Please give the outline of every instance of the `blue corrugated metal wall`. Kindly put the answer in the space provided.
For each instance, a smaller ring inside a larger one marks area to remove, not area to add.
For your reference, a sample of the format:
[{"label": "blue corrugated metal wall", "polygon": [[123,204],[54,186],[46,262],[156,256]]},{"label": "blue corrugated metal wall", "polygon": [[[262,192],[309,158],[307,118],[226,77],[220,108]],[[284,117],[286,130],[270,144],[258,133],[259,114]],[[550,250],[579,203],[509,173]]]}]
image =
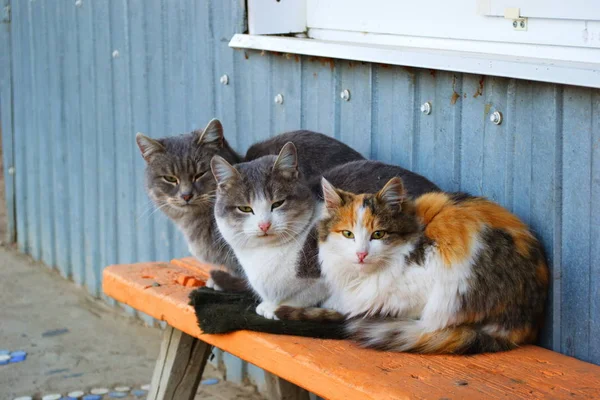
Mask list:
[{"label": "blue corrugated metal wall", "polygon": [[[11,54],[2,56],[2,116],[5,144],[10,142],[7,166],[15,166],[14,188],[8,179],[9,204],[16,205],[16,229],[20,249],[45,262],[98,296],[103,265],[146,260],[164,260],[186,254],[184,242],[167,219],[152,211],[142,188],[143,162],[133,141],[138,130],[156,137],[203,127],[211,117],[223,120],[227,136],[238,150],[272,134],[301,127],[333,135],[371,157],[405,166],[429,177],[445,189],[486,195],[511,209],[531,225],[543,241],[552,265],[553,276],[544,346],[600,364],[600,316],[600,90],[463,74],[288,55],[232,50],[226,45],[233,34],[244,30],[243,1],[82,0],[79,8],[74,1],[46,0],[12,1],[12,29],[3,25],[0,42]],[[505,120],[499,127],[489,122],[489,112],[502,111]],[[420,112],[418,106],[428,100],[434,108],[430,116]],[[351,91],[350,102],[339,99],[343,88]],[[218,83],[222,74],[229,75],[229,86]],[[273,97],[281,92],[284,104],[274,104]],[[8,94],[12,93],[13,101],[7,106]]]}]

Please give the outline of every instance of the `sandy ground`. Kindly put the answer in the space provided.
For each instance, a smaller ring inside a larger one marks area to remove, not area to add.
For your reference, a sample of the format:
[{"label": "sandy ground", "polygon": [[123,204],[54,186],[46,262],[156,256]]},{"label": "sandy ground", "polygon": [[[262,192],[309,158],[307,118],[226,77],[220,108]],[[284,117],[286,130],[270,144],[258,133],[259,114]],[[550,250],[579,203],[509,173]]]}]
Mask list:
[{"label": "sandy ground", "polygon": [[[10,400],[18,396],[32,396],[38,400],[43,394],[56,393],[64,394],[76,390],[88,391],[95,387],[113,388],[117,386],[128,386],[136,389],[149,383],[160,344],[161,329],[144,326],[142,322],[89,296],[83,291],[43,265],[4,247],[0,247],[0,330],[0,350],[23,350],[29,354],[24,362],[0,366],[0,399]],[[197,399],[216,400],[245,399],[262,399],[251,386],[243,387],[223,380],[219,372],[209,365],[203,378],[216,377],[220,383],[213,385],[201,385]],[[136,398],[130,394],[129,399]]]}]

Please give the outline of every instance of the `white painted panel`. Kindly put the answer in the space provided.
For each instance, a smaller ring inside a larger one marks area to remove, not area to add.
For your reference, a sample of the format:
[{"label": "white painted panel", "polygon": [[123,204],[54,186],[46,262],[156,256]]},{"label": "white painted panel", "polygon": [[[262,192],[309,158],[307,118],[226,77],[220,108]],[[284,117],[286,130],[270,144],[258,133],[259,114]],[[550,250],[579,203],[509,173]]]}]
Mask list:
[{"label": "white painted panel", "polygon": [[248,25],[250,34],[281,34],[302,32],[306,31],[306,0],[247,0],[248,8]]},{"label": "white painted panel", "polygon": [[574,62],[595,63],[600,66],[600,48],[564,47],[557,51],[557,46],[532,44],[520,44],[499,42],[491,43],[481,41],[457,39],[448,39],[401,35],[391,35],[310,28],[307,35],[313,39],[328,41],[343,42],[381,46],[389,46],[437,51],[437,50],[452,51],[463,53],[472,53],[518,57],[536,58],[559,61],[569,60]]},{"label": "white painted panel", "polygon": [[[479,15],[477,11],[477,3],[473,0],[446,0],[424,1],[392,0],[307,0],[307,27],[344,31],[364,32],[434,38],[460,39],[489,42],[489,46],[494,46],[494,42],[538,44],[561,46],[600,48],[600,21],[556,20],[529,18],[527,31],[518,31],[513,28],[512,21],[502,18]],[[589,0],[594,2],[593,9],[600,7],[600,0]],[[572,1],[562,0],[568,5]]]},{"label": "white painted panel", "polygon": [[596,0],[498,0],[482,0],[480,2],[482,11],[488,9],[483,15],[498,16],[504,16],[506,8],[520,8],[520,16],[524,17],[533,18],[562,19],[569,19],[595,21],[600,21],[600,1]]},{"label": "white painted panel", "polygon": [[235,34],[230,43],[230,47],[239,48],[257,49],[287,53],[355,60],[396,65],[410,66],[487,75],[510,77],[538,81],[552,82],[600,88],[600,64],[552,60],[530,57],[521,57],[492,54],[424,49],[405,47],[328,41],[285,37]]}]

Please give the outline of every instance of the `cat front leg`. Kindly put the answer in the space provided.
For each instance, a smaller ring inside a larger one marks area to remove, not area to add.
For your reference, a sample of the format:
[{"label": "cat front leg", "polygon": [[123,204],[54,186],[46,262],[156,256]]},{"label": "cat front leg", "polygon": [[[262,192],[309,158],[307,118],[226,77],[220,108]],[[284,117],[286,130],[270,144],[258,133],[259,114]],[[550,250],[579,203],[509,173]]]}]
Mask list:
[{"label": "cat front leg", "polygon": [[263,301],[257,306],[256,311],[257,314],[262,316],[265,318],[269,319],[278,320],[278,318],[275,314],[275,312],[279,306],[279,305],[271,302],[265,301]]}]

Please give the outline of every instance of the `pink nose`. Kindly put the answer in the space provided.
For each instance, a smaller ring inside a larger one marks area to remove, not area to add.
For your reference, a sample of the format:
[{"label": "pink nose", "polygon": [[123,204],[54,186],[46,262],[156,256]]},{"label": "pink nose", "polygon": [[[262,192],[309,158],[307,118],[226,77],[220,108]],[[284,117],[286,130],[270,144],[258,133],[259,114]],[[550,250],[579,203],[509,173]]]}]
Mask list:
[{"label": "pink nose", "polygon": [[182,194],[181,196],[184,201],[188,202],[192,197],[192,195],[190,194]]},{"label": "pink nose", "polygon": [[262,222],[258,224],[259,227],[263,232],[267,233],[267,232],[271,226],[271,223],[269,222]]},{"label": "pink nose", "polygon": [[368,253],[369,252],[357,252],[356,254],[358,258],[360,263],[364,262],[364,259],[367,257]]}]

